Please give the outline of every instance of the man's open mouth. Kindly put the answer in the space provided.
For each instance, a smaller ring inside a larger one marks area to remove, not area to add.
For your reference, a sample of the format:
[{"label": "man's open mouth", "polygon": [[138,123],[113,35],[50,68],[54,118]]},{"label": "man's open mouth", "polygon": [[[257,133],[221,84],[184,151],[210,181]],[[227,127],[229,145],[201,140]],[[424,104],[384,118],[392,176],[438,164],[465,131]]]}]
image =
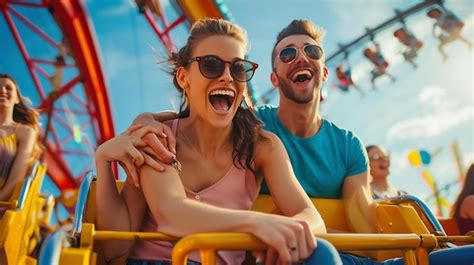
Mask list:
[{"label": "man's open mouth", "polygon": [[302,83],[306,81],[310,80],[313,78],[313,74],[310,70],[306,69],[301,69],[303,70],[299,70],[292,74],[291,79],[293,82],[297,83]]}]

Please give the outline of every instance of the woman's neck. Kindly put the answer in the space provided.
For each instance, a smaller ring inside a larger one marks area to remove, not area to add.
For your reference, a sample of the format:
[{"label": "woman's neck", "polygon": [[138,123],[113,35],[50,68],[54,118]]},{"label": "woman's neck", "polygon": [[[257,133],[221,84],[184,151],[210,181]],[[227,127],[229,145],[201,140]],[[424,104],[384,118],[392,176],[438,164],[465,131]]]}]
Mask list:
[{"label": "woman's neck", "polygon": [[387,179],[388,178],[383,178],[379,179],[374,179],[371,184],[372,188],[376,190],[381,192],[389,190],[390,184]]},{"label": "woman's neck", "polygon": [[201,157],[213,157],[219,154],[219,151],[227,147],[232,144],[232,124],[223,128],[212,127],[204,121],[197,118],[186,118],[180,120],[178,132],[178,138],[180,133],[183,140],[193,147],[195,151],[199,153]]},{"label": "woman's neck", "polygon": [[14,124],[12,109],[11,111],[4,109],[0,109],[0,126],[9,126]]}]

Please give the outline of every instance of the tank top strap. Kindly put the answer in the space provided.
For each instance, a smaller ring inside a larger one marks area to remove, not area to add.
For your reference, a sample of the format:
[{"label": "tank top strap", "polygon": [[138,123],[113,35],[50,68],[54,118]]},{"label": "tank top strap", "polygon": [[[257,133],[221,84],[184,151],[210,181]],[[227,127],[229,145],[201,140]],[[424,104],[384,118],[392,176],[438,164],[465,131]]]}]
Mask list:
[{"label": "tank top strap", "polygon": [[12,133],[16,134],[21,124],[21,122],[20,124],[19,122],[15,124],[14,132]]},{"label": "tank top strap", "polygon": [[172,121],[171,128],[171,129],[175,137],[177,135],[177,131],[179,119],[175,119]]}]

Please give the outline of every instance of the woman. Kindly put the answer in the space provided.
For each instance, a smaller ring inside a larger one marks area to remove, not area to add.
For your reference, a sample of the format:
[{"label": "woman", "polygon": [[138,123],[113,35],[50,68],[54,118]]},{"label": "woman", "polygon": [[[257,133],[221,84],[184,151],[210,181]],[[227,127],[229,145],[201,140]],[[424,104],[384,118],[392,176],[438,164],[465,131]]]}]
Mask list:
[{"label": "woman", "polygon": [[26,176],[30,163],[34,158],[38,158],[41,151],[38,139],[38,127],[37,112],[25,104],[26,99],[22,97],[17,83],[11,76],[4,74],[0,74],[0,170],[0,201],[4,201],[9,199],[17,182],[23,180]]},{"label": "woman", "polygon": [[[185,46],[169,57],[174,83],[184,99],[178,119],[169,122],[177,139],[176,168],[156,162],[139,148],[145,146],[140,137],[151,131],[158,133],[155,128],[132,126],[123,134],[101,145],[96,152],[96,160],[98,176],[97,203],[97,225],[99,229],[142,231],[158,231],[179,237],[200,232],[250,232],[270,246],[265,259],[267,264],[289,264],[293,262],[318,260],[318,264],[338,264],[340,260],[334,249],[328,243],[318,239],[317,244],[313,236],[314,232],[325,233],[325,226],[319,214],[296,180],[283,145],[275,135],[262,130],[262,123],[257,120],[252,110],[242,106],[248,83],[258,65],[249,61],[244,60],[247,40],[244,31],[236,25],[223,20],[206,19],[194,23]],[[139,241],[131,246],[131,242],[107,242],[103,249],[107,258],[119,256],[132,247],[128,264],[143,264],[150,261],[154,264],[167,264],[160,261],[171,259],[171,244],[164,242]],[[264,175],[277,205],[285,216],[273,215],[249,211]],[[120,161],[129,176],[121,194],[117,191],[110,165],[114,161]],[[221,252],[219,254],[219,263],[230,264],[240,264],[244,257],[242,252]],[[190,260],[199,262],[199,256],[191,255]],[[167,169],[160,173],[162,167]]]},{"label": "woman", "polygon": [[463,235],[470,231],[474,230],[474,164],[471,164],[467,173],[465,179],[464,185],[452,208],[451,216],[457,220],[458,226],[461,233]]},{"label": "woman", "polygon": [[377,145],[371,145],[366,147],[366,149],[369,159],[370,170],[370,174],[372,177],[371,188],[374,199],[397,196],[407,194],[404,190],[399,190],[395,187],[389,182],[388,177],[390,173],[390,157],[383,148]]}]

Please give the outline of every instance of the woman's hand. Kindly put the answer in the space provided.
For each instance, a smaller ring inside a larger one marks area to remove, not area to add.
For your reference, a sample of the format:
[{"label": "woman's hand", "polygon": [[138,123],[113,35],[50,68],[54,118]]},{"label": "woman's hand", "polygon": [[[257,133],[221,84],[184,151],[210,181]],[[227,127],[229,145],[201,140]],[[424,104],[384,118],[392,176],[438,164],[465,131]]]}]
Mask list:
[{"label": "woman's hand", "polygon": [[133,125],[127,129],[127,131],[107,141],[99,146],[95,155],[97,160],[102,160],[108,162],[118,162],[124,169],[133,182],[134,186],[139,187],[138,169],[145,164],[159,171],[163,171],[164,167],[143,151],[141,149],[147,145],[142,139],[147,133],[159,134],[160,132],[156,128],[149,126]]},{"label": "woman's hand", "polygon": [[283,216],[262,214],[262,220],[257,220],[255,228],[252,233],[269,246],[265,258],[265,264],[290,264],[296,262],[304,261],[313,252],[316,247],[316,241],[310,227],[309,223],[305,221]]}]

